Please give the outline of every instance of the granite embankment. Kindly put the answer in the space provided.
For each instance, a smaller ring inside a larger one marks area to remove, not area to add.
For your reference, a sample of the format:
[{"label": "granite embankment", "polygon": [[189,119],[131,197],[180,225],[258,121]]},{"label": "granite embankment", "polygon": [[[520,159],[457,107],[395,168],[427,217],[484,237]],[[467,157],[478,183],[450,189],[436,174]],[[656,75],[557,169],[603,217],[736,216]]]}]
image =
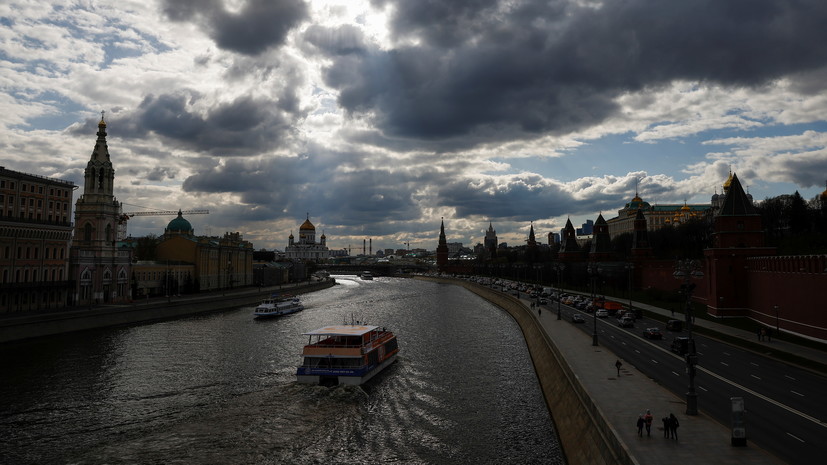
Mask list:
[{"label": "granite embankment", "polygon": [[416,277],[464,287],[509,312],[521,328],[539,381],[568,463],[589,464],[632,464],[637,463],[618,439],[611,425],[607,422],[553,342],[523,303],[511,296],[464,280],[447,278]]},{"label": "granite embankment", "polygon": [[293,286],[258,288],[246,288],[221,292],[150,300],[118,305],[101,305],[82,310],[66,309],[57,312],[30,314],[17,316],[7,315],[0,319],[0,343],[111,326],[134,324],[175,318],[208,312],[225,310],[245,306],[255,305],[273,292],[288,292],[292,294],[300,294],[328,288],[336,284],[332,278],[324,281],[305,283]]}]

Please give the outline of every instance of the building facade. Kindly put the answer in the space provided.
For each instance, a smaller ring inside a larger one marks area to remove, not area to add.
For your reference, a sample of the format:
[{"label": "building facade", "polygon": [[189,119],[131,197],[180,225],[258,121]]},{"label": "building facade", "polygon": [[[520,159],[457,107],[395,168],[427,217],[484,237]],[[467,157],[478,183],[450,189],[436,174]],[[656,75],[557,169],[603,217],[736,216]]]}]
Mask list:
[{"label": "building facade", "polygon": [[[253,270],[253,245],[243,239],[239,232],[228,232],[222,237],[196,236],[190,222],[184,218],[179,210],[178,217],[170,221],[156,250],[156,264],[168,267],[176,281],[169,286],[178,289],[188,289],[188,276],[191,276],[193,292],[216,290],[255,285]],[[174,270],[170,264],[177,264]],[[159,287],[165,284],[159,281]],[[189,266],[186,271],[182,266]]]},{"label": "building facade", "polygon": [[72,193],[76,186],[71,182],[15,171],[0,167],[0,313],[23,312],[42,309],[64,308],[69,301],[70,282],[67,263],[73,227],[70,221]]},{"label": "building facade", "polygon": [[120,216],[121,206],[113,194],[115,173],[108,149],[106,138],[106,124],[102,116],[98,126],[97,139],[89,161],[84,172],[83,194],[79,197],[75,205],[75,219],[73,243],[70,250],[69,275],[74,281],[72,300],[75,305],[91,305],[101,303],[111,303],[128,302],[131,298],[130,278],[131,274],[131,248],[118,248],[117,233]]}]

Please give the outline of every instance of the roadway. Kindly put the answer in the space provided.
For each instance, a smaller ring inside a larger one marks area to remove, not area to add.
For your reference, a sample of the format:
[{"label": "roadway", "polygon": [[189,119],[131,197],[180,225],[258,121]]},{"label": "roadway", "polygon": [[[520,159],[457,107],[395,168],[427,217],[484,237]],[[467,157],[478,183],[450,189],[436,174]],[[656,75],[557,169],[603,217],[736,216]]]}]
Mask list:
[{"label": "roadway", "polygon": [[[695,380],[699,409],[725,426],[731,423],[730,397],[744,397],[746,412],[747,439],[790,463],[820,463],[824,456],[827,433],[827,404],[822,400],[827,390],[827,379],[824,375],[704,336],[694,333],[699,359]],[[640,318],[632,328],[620,328],[613,317],[597,320],[597,332],[600,345],[611,351],[645,375],[683,399],[688,389],[688,379],[684,358],[670,351],[669,346],[674,336],[686,336],[688,332],[664,332],[664,340],[649,340],[642,336],[644,328],[657,327],[663,330],[662,322]],[[563,318],[570,323],[573,313],[581,313],[586,320],[585,324],[576,325],[589,335],[593,334],[594,320],[593,315],[561,304]],[[550,301],[544,308],[552,312],[557,312],[557,303]]]}]

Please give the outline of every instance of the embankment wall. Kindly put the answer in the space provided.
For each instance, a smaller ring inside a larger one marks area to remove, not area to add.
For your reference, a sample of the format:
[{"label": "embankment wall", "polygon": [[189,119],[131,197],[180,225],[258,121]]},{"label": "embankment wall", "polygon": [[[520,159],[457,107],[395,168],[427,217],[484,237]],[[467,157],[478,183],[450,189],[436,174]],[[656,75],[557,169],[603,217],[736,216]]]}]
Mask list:
[{"label": "embankment wall", "polygon": [[[95,307],[91,309],[64,311],[51,313],[27,315],[0,319],[0,343],[65,333],[113,326],[133,324],[162,320],[253,305],[270,295],[273,289],[240,289],[239,290],[222,294],[213,294],[179,297],[166,301]],[[335,285],[333,280],[305,284],[281,290],[295,295],[324,289]]]},{"label": "embankment wall", "polygon": [[461,286],[507,311],[519,325],[525,338],[544,397],[555,425],[568,464],[624,464],[631,465],[637,463],[623,446],[597,406],[593,402],[584,388],[553,342],[543,330],[529,309],[519,300],[509,295],[463,280],[447,278],[417,277]]}]

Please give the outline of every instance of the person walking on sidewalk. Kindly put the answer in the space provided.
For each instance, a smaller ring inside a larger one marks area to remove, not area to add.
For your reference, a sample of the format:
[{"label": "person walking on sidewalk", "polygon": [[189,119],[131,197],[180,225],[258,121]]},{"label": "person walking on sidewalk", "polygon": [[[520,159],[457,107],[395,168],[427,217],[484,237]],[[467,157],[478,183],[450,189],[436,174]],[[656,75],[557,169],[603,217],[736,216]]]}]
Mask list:
[{"label": "person walking on sidewalk", "polygon": [[620,360],[618,359],[615,364],[615,366],[617,370],[617,375],[619,378],[620,374],[620,370],[622,366],[622,364]]},{"label": "person walking on sidewalk", "polygon": [[645,425],[647,433],[647,436],[651,436],[651,427],[653,419],[653,417],[651,414],[650,410],[647,409],[646,413],[644,416]]},{"label": "person walking on sidewalk", "polygon": [[642,433],[645,422],[643,416],[643,414],[640,414],[637,420],[636,424],[639,437],[642,437]]},{"label": "person walking on sidewalk", "polygon": [[678,439],[677,433],[677,429],[679,426],[679,422],[677,418],[674,414],[670,413],[668,421],[669,425],[669,432],[670,436],[676,440]]},{"label": "person walking on sidewalk", "polygon": [[662,419],[664,435],[664,438],[669,438],[671,433],[671,429],[670,417],[665,416]]}]

